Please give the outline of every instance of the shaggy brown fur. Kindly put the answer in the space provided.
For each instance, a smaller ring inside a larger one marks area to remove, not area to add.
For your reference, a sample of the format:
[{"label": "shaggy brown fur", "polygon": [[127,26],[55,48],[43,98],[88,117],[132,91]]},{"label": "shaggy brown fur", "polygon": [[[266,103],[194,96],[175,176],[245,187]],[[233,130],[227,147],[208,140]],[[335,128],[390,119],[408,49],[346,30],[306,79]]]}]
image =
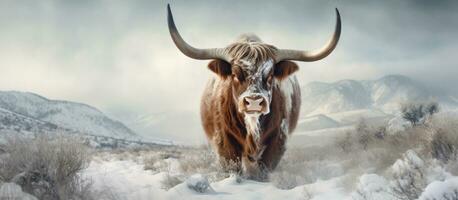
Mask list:
[{"label": "shaggy brown fur", "polygon": [[[244,173],[247,177],[259,180],[265,180],[268,172],[274,170],[284,153],[287,138],[293,131],[297,123],[300,107],[300,89],[295,77],[288,77],[299,68],[294,62],[284,61],[275,64],[267,79],[263,80],[263,84],[271,85],[271,92],[270,113],[259,116],[260,139],[255,139],[246,126],[244,116],[238,109],[241,105],[236,99],[252,84],[245,81],[256,74],[260,65],[269,60],[274,60],[277,49],[273,46],[262,43],[255,35],[244,35],[237,42],[228,46],[226,50],[232,58],[231,63],[221,60],[214,60],[209,63],[208,68],[219,75],[210,80],[204,92],[201,103],[201,115],[203,127],[210,142],[214,147],[220,158],[221,164],[228,170],[234,170]],[[234,167],[234,165],[225,165],[229,162],[236,163],[235,168],[226,168],[229,166]],[[285,88],[283,84],[290,84]]]},{"label": "shaggy brown fur", "polygon": [[[237,164],[235,169],[227,169],[242,172],[250,178],[261,180],[265,180],[268,172],[275,169],[285,150],[285,144],[288,136],[294,129],[296,125],[300,108],[300,90],[298,84],[292,85],[293,91],[291,97],[286,97],[281,90],[282,81],[289,81],[287,77],[299,68],[294,62],[285,61],[275,64],[273,72],[276,78],[276,82],[272,90],[272,99],[270,105],[270,113],[259,116],[260,130],[260,139],[257,143],[252,135],[248,133],[245,123],[243,114],[237,111],[237,103],[233,97],[238,95],[234,91],[242,90],[239,81],[249,74],[243,70],[236,64],[231,65],[221,60],[210,61],[209,68],[220,76],[209,81],[202,98],[201,107],[201,116],[204,129],[209,140],[212,144],[220,157],[220,161],[223,166],[229,161],[236,162]],[[232,50],[242,55],[241,57],[249,56],[258,62],[270,58],[272,52],[258,47],[250,48],[247,46],[237,44]],[[287,112],[286,98],[291,98],[291,110]],[[226,78],[231,74],[239,77],[238,79]],[[286,123],[286,128],[282,127],[282,123]]]}]

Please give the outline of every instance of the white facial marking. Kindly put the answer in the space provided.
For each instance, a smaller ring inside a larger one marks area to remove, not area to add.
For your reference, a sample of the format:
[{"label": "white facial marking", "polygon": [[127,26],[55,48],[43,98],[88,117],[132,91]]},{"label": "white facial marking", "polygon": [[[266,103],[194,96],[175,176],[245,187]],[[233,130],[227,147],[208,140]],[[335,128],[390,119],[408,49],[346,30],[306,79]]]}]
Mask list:
[{"label": "white facial marking", "polygon": [[267,75],[271,70],[273,67],[273,63],[272,59],[270,59],[265,62],[261,64],[257,71],[254,75],[256,78],[262,78],[262,76],[267,76]]},{"label": "white facial marking", "polygon": [[260,137],[260,129],[259,118],[260,114],[254,113],[256,114],[250,114],[246,113],[244,118],[245,124],[248,134],[251,134],[257,143],[259,141]]},{"label": "white facial marking", "polygon": [[[245,98],[249,100],[249,97],[258,96],[262,99],[254,99],[248,102],[248,104],[246,107],[248,111],[254,111],[258,110],[263,112],[255,113],[244,113],[244,119],[246,127],[248,134],[252,135],[256,142],[259,142],[261,130],[260,131],[259,116],[262,114],[268,114],[270,111],[270,104],[272,96],[272,92],[271,88],[265,88],[263,82],[268,75],[273,69],[274,63],[272,59],[266,61],[257,66],[252,64],[256,62],[244,59],[239,60],[244,65],[240,66],[248,73],[247,81],[250,81],[250,85],[238,98],[239,101],[244,101]],[[261,105],[262,100],[265,102],[264,109]],[[242,108],[239,108],[239,112],[242,112]]]}]

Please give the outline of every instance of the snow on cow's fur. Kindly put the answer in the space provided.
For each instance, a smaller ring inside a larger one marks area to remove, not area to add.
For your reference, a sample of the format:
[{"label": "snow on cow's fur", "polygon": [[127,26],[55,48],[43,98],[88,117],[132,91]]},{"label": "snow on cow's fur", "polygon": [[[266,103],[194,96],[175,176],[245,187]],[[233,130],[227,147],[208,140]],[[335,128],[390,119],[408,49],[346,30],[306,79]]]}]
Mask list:
[{"label": "snow on cow's fur", "polygon": [[[266,178],[266,172],[273,170],[276,166],[284,153],[287,136],[293,131],[296,125],[300,108],[300,91],[296,77],[292,75],[298,68],[294,62],[284,61],[274,64],[276,48],[251,39],[254,37],[245,35],[228,48],[234,59],[231,63],[220,60],[210,61],[209,68],[218,75],[210,79],[203,95],[201,105],[201,115],[204,128],[208,138],[219,155],[222,164],[232,161],[239,163],[238,170],[243,172],[248,177],[258,179]],[[263,104],[260,112],[250,113],[245,106],[245,97],[256,95],[261,96]]]}]

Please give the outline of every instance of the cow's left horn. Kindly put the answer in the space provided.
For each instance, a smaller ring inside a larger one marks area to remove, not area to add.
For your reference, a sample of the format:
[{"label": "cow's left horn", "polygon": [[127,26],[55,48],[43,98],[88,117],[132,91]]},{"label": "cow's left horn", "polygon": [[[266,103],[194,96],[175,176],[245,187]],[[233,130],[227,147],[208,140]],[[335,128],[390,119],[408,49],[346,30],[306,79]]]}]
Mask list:
[{"label": "cow's left horn", "polygon": [[187,56],[192,58],[201,60],[214,59],[221,59],[230,62],[230,60],[225,52],[225,49],[223,48],[200,49],[192,47],[192,46],[186,43],[180,35],[175,25],[172,13],[170,7],[169,3],[167,6],[168,16],[168,26],[170,34],[175,44],[180,51]]},{"label": "cow's left horn", "polygon": [[313,51],[291,50],[287,49],[280,49],[277,51],[277,55],[276,62],[279,62],[283,60],[290,60],[303,61],[310,62],[319,60],[324,58],[330,54],[335,48],[339,40],[341,32],[341,21],[339,12],[337,8],[336,7],[337,22],[335,28],[335,30],[333,36],[329,42],[323,47],[319,50]]}]

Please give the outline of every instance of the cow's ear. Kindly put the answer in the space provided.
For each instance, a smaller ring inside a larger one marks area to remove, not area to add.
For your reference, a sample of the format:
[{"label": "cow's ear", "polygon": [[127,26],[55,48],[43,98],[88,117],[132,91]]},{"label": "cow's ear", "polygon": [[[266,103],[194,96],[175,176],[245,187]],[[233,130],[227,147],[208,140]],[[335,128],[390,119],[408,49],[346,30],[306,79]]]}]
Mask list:
[{"label": "cow's ear", "polygon": [[289,61],[281,61],[275,65],[274,70],[274,76],[279,79],[283,79],[287,77],[298,70],[299,68],[297,64],[293,62]]},{"label": "cow's ear", "polygon": [[230,75],[231,75],[231,65],[227,62],[222,60],[216,59],[217,60],[213,60],[208,64],[208,68],[215,73],[221,76],[222,77],[226,77]]}]

